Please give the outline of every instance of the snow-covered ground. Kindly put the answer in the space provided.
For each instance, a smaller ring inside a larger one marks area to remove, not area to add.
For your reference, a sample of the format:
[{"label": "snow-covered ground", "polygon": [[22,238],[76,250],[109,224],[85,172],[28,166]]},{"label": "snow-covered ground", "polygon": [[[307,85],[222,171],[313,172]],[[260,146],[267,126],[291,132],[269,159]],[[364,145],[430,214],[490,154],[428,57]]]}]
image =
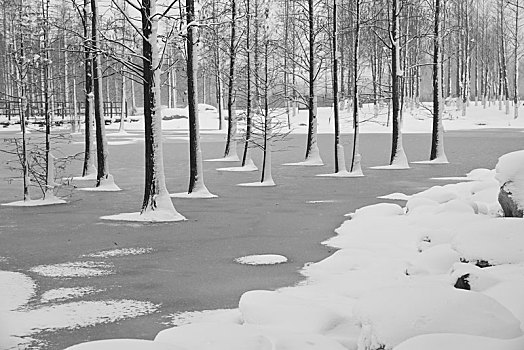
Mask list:
[{"label": "snow-covered ground", "polygon": [[[455,106],[446,106],[443,123],[445,130],[464,130],[494,128],[524,128],[524,118],[514,119],[513,112],[507,115],[498,108],[498,104],[491,104],[484,109],[479,102],[478,107],[472,102],[465,117]],[[402,132],[407,133],[431,133],[432,125],[430,103],[421,107],[412,109],[406,108],[403,115],[403,121]],[[387,106],[383,106],[377,116],[373,115],[373,105],[364,105],[361,110],[361,116],[360,133],[391,133],[390,117]],[[208,105],[200,104],[199,118],[201,133],[227,133],[227,110],[223,111],[223,130],[218,130],[219,124],[218,113],[215,107]],[[188,130],[188,107],[184,108],[164,108],[162,112],[163,118],[162,126],[164,130]],[[334,133],[333,108],[321,107],[318,111],[318,133]],[[118,137],[119,140],[110,140],[111,145],[123,145],[141,141],[133,137],[137,134],[124,134],[118,133],[120,123],[114,123],[106,127],[109,137]],[[307,134],[308,111],[301,109],[297,116],[291,117],[291,133]],[[350,110],[342,109],[340,115],[340,129],[342,133],[352,133],[352,115]],[[136,116],[139,122],[126,122],[125,127],[128,132],[143,130],[143,116]],[[274,114],[281,124],[287,126],[287,114],[282,110],[276,110]],[[1,128],[0,132],[19,130],[19,125],[11,125],[6,128]],[[240,132],[245,129],[245,121],[240,119],[238,127]],[[242,116],[242,111],[238,110],[237,115]],[[60,128],[67,129],[67,125]]]},{"label": "snow-covered ground", "polygon": [[[402,205],[389,202],[363,207],[347,215],[348,219],[335,231],[337,235],[323,243],[339,250],[321,262],[305,265],[301,272],[307,279],[298,285],[273,291],[255,290],[244,293],[240,299],[238,308],[176,315],[178,326],[160,332],[152,342],[126,340],[88,343],[68,349],[100,349],[104,346],[113,349],[157,349],[170,348],[174,349],[283,350],[338,350],[349,349],[368,350],[391,349],[401,350],[446,349],[518,350],[524,348],[524,219],[500,217],[500,207],[497,200],[499,181],[514,173],[515,167],[497,166],[497,172],[479,168],[466,175],[463,182],[435,186],[415,194],[395,194],[385,197],[401,200]],[[524,168],[524,151],[510,155]],[[264,261],[268,259],[258,257],[247,261]],[[500,163],[505,164],[506,155]]]}]

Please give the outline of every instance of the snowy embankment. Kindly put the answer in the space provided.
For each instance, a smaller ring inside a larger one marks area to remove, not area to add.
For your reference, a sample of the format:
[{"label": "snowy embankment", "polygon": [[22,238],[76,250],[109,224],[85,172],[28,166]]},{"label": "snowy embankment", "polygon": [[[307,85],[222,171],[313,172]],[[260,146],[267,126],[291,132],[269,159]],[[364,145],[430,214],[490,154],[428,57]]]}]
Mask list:
[{"label": "snowy embankment", "polygon": [[[238,309],[191,313],[176,316],[174,322],[177,326],[160,332],[153,342],[119,340],[86,343],[69,349],[131,349],[159,349],[296,350],[390,349],[401,350],[439,349],[524,350],[524,219],[502,217],[497,198],[501,184],[496,179],[506,179],[513,167],[498,166],[496,170],[478,169],[469,173],[465,182],[434,187],[414,195],[392,196],[407,200],[405,207],[388,202],[362,208],[348,215],[349,219],[336,230],[337,235],[323,243],[338,249],[333,255],[320,262],[306,265],[301,272],[307,279],[299,285],[274,291],[258,290],[246,292],[240,299]],[[520,152],[519,161],[520,167],[524,167],[524,152]]]}]

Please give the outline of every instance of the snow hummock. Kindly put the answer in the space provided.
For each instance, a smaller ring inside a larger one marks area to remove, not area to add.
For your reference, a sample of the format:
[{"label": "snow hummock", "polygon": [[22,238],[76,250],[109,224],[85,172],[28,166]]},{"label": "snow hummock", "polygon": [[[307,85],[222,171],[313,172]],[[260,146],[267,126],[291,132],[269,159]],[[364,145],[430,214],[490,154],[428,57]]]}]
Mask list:
[{"label": "snow hummock", "polygon": [[132,350],[188,350],[184,348],[152,341],[148,340],[130,339],[108,339],[106,340],[101,340],[90,342],[83,343],[72,346],[65,349],[66,350],[115,350],[119,349]]},{"label": "snow hummock", "polygon": [[308,159],[300,162],[290,163],[285,163],[282,165],[287,166],[323,166],[324,164],[321,158],[320,159],[320,155],[316,155],[318,156],[312,156]]},{"label": "snow hummock", "polygon": [[407,195],[403,193],[396,192],[394,193],[390,193],[392,194],[376,197],[379,199],[400,200],[405,201],[406,201],[410,199],[412,197],[409,195]]},{"label": "snow hummock", "polygon": [[440,334],[426,334],[411,338],[403,342],[394,348],[394,350],[462,350],[468,349],[473,350],[519,350],[524,349],[524,337],[520,337],[512,339],[501,339],[491,338],[484,336],[478,336],[463,334],[442,333]]},{"label": "snow hummock", "polygon": [[61,278],[86,277],[103,276],[113,274],[113,265],[108,263],[91,261],[84,261],[80,262],[72,262],[50,265],[41,265],[31,268],[30,271],[46,277]]},{"label": "snow hummock", "polygon": [[138,247],[140,248],[120,248],[108,250],[101,251],[84,255],[81,257],[92,258],[108,258],[117,257],[130,256],[146,254],[152,252],[154,248],[144,248]]},{"label": "snow hummock", "polygon": [[524,209],[524,150],[517,151],[506,154],[499,158],[499,160],[496,166],[496,178],[501,186],[505,185],[507,191],[511,193],[511,196],[520,209]]},{"label": "snow hummock", "polygon": [[271,265],[284,263],[288,261],[287,257],[281,255],[269,254],[262,255],[253,255],[237,258],[234,260],[238,263],[248,265]]},{"label": "snow hummock", "polygon": [[63,199],[60,198],[53,195],[52,195],[47,194],[45,198],[39,199],[31,199],[24,201],[24,200],[7,203],[3,203],[0,205],[4,206],[25,207],[31,207],[42,206],[62,204],[66,204],[67,202]]}]

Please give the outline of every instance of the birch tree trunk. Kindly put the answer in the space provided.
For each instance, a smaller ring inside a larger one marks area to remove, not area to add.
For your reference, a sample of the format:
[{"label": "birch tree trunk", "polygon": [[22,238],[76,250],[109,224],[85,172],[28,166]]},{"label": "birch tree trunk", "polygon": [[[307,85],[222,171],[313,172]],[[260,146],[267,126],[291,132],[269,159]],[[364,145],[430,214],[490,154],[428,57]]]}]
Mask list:
[{"label": "birch tree trunk", "polygon": [[443,107],[442,90],[442,57],[441,53],[442,43],[442,30],[441,15],[443,11],[441,0],[434,0],[435,13],[434,14],[434,34],[433,39],[434,43],[433,58],[433,125],[430,160],[440,163],[447,163],[447,159],[444,152],[443,135],[443,129],[442,118],[444,106]]},{"label": "birch tree trunk", "polygon": [[519,13],[520,7],[519,0],[513,0],[515,1],[514,5],[515,9],[515,24],[514,31],[515,29],[514,44],[514,89],[513,93],[514,97],[514,119],[517,119],[519,115],[519,90],[518,86],[519,76],[519,18]]},{"label": "birch tree trunk", "polygon": [[399,21],[400,13],[399,0],[392,0],[391,17],[391,30],[390,34],[391,42],[391,79],[392,87],[392,122],[393,126],[391,155],[390,160],[390,165],[401,168],[408,168],[409,166],[403,147],[402,140],[402,133],[401,129],[402,125],[402,121],[400,113],[401,93],[401,82],[403,74],[401,67],[400,46],[400,19]]},{"label": "birch tree trunk", "polygon": [[226,144],[224,153],[224,157],[233,160],[239,160],[238,157],[236,147],[237,143],[236,139],[237,127],[237,123],[236,110],[234,101],[235,97],[235,72],[236,50],[236,25],[237,15],[236,0],[230,0],[231,8],[231,23],[230,46],[230,54],[228,84],[228,101],[227,105],[228,111],[228,130]]},{"label": "birch tree trunk", "polygon": [[361,162],[361,157],[359,147],[360,140],[359,127],[359,102],[358,79],[359,53],[360,47],[360,18],[361,0],[355,0],[355,22],[353,56],[353,70],[352,68],[353,76],[352,80],[353,82],[353,122],[354,128],[352,157],[351,162],[350,172],[357,175],[362,175]]},{"label": "birch tree trunk", "polygon": [[337,0],[333,0],[333,21],[332,44],[332,54],[333,58],[332,79],[333,99],[334,117],[334,138],[335,142],[334,147],[335,173],[343,172],[347,172],[345,163],[344,148],[340,141],[339,102],[339,88],[338,84],[339,68],[338,34],[337,9]]},{"label": "birch tree trunk", "polygon": [[[187,32],[186,48],[187,54],[187,74],[188,96],[189,118],[189,138],[190,160],[190,173],[188,194],[196,193],[201,196],[210,197],[216,197],[209,192],[204,183],[204,179],[202,159],[202,154],[200,146],[199,119],[198,110],[197,68],[198,62],[198,56],[196,46],[198,38],[196,33],[197,29],[197,25],[189,25]],[[193,23],[196,19],[195,14],[195,7],[194,0],[186,0],[186,4],[187,24]]]},{"label": "birch tree trunk", "polygon": [[176,211],[166,187],[165,180],[163,157],[162,132],[161,121],[161,89],[159,62],[160,60],[157,40],[158,26],[158,15],[156,7],[156,0],[142,0],[141,14],[143,38],[142,42],[143,48],[143,59],[144,125],[145,147],[145,181],[144,196],[140,215],[145,215],[152,220],[173,221],[184,220],[183,216]]},{"label": "birch tree trunk", "polygon": [[95,165],[95,156],[94,152],[95,142],[94,124],[93,87],[92,62],[91,43],[89,31],[90,26],[89,22],[89,18],[91,14],[90,0],[84,0],[83,12],[84,50],[85,87],[85,97],[84,120],[85,125],[84,140],[84,159],[82,177],[88,177],[95,176],[97,172]]},{"label": "birch tree trunk", "polygon": [[105,130],[105,121],[103,109],[102,84],[102,79],[101,64],[99,48],[98,19],[98,0],[91,0],[91,14],[92,18],[91,33],[91,47],[93,51],[93,79],[94,101],[94,107],[96,130],[97,158],[97,180],[96,187],[102,186],[108,189],[113,186],[115,191],[120,189],[114,183],[113,177],[109,173],[108,163],[107,159],[108,155],[107,140]]},{"label": "birch tree trunk", "polygon": [[318,146],[317,131],[317,101],[315,88],[316,78],[316,67],[317,69],[315,58],[315,33],[314,0],[308,0],[309,44],[309,60],[308,65],[309,74],[308,83],[309,87],[308,106],[308,112],[309,116],[307,142],[305,161],[310,165],[323,165]]}]

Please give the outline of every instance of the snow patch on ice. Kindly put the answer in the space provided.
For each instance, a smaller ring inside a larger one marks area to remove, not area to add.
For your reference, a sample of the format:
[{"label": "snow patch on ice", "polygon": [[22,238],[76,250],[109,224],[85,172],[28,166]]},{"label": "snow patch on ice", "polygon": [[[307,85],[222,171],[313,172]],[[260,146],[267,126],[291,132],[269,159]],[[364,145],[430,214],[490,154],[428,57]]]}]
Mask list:
[{"label": "snow patch on ice", "polygon": [[102,290],[98,290],[92,287],[77,287],[75,288],[62,288],[54,289],[44,292],[41,297],[40,302],[43,303],[47,303],[67,300],[74,299],[99,292],[102,292]]},{"label": "snow patch on ice", "polygon": [[235,153],[227,157],[212,159],[207,159],[203,161],[207,162],[239,162],[240,160],[237,154]]},{"label": "snow patch on ice", "polygon": [[318,174],[315,176],[319,177],[338,178],[353,178],[364,177],[365,175],[361,172],[340,171],[335,173],[322,174]]},{"label": "snow patch on ice", "polygon": [[251,172],[256,171],[259,169],[258,168],[252,161],[250,164],[246,164],[245,166],[233,167],[219,168],[215,169],[218,171],[225,172]]},{"label": "snow patch on ice", "polygon": [[288,261],[287,257],[281,255],[269,254],[265,254],[263,255],[253,255],[236,258],[235,262],[246,265],[270,265],[286,263]]},{"label": "snow patch on ice", "polygon": [[190,193],[186,192],[182,192],[178,193],[170,194],[170,197],[174,198],[187,199],[208,199],[217,198],[218,196],[209,192],[205,187],[201,189]]},{"label": "snow patch on ice", "polygon": [[81,257],[92,258],[106,258],[119,257],[139,255],[151,253],[155,249],[151,248],[144,248],[140,247],[138,248],[121,248],[101,251],[84,255]]},{"label": "snow patch on ice", "polygon": [[407,164],[393,164],[389,165],[379,166],[374,166],[370,167],[370,169],[379,170],[405,170],[410,169],[409,165]]},{"label": "snow patch on ice", "polygon": [[143,213],[139,212],[125,213],[106,216],[102,216],[100,219],[104,220],[113,221],[144,222],[172,222],[185,221],[186,219],[185,217],[174,210],[164,209],[157,209],[155,210],[151,210]]},{"label": "snow patch on ice", "polygon": [[50,265],[41,265],[31,268],[30,271],[46,277],[59,278],[93,277],[109,275],[114,273],[112,264],[102,262],[88,261],[84,261],[80,262],[72,262]]}]

